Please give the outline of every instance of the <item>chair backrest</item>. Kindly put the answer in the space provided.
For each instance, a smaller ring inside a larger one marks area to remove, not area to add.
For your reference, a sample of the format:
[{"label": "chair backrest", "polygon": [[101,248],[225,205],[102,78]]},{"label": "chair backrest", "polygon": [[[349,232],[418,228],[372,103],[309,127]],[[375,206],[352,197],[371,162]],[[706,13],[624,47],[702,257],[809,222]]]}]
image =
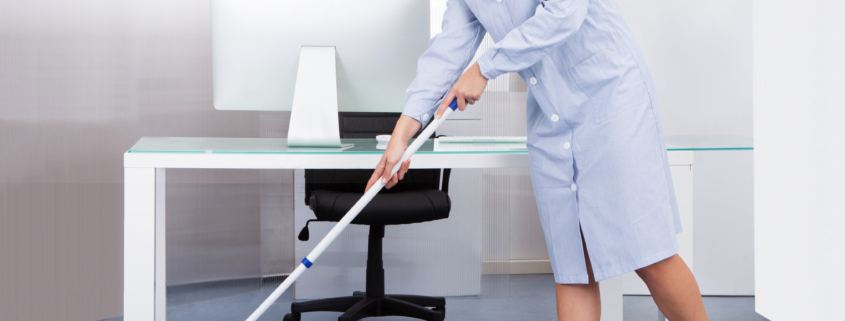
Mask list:
[{"label": "chair backrest", "polygon": [[[341,192],[363,193],[372,174],[373,169],[359,170],[352,170],[346,169],[340,170],[322,169],[320,170],[305,170],[305,203],[309,206],[311,192],[315,190],[327,190]],[[340,112],[339,117],[340,138],[364,138],[375,139],[375,135],[391,134],[401,114],[395,113]],[[415,169],[409,171],[397,185],[390,189],[385,189],[381,193],[390,193],[420,189],[440,189],[441,169]]]}]

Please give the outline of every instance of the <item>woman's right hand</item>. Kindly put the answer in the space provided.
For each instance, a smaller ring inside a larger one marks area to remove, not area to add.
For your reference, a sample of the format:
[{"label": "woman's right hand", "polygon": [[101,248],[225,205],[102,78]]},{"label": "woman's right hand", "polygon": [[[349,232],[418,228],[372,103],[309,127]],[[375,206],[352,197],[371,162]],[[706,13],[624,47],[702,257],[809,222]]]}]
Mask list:
[{"label": "woman's right hand", "polygon": [[397,173],[391,179],[391,172],[393,168],[401,159],[407,147],[411,137],[420,129],[421,125],[418,121],[410,117],[404,115],[398,120],[387,147],[368,183],[365,192],[368,190],[380,179],[385,183],[385,187],[389,189],[397,184],[399,180],[403,179],[409,168],[410,159],[404,162]]},{"label": "woman's right hand", "polygon": [[369,181],[365,190],[369,190],[378,180],[382,180],[386,188],[389,189],[396,185],[399,180],[403,179],[408,170],[410,162],[410,158],[402,163],[398,172],[391,179],[391,172],[393,168],[401,159],[405,151],[406,147],[395,143],[392,138]]}]

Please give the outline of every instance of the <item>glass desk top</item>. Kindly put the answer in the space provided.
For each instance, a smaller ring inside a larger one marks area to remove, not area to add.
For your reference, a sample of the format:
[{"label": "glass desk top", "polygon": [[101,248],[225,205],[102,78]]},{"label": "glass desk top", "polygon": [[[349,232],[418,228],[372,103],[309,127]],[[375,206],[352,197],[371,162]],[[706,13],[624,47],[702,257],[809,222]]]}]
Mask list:
[{"label": "glass desk top", "polygon": [[[314,148],[288,147],[286,139],[280,138],[225,138],[203,137],[142,137],[133,147],[129,149],[127,153],[201,153],[224,154],[289,154],[294,153],[317,154],[381,154],[383,150],[377,148],[378,142],[374,139],[342,139],[342,144],[353,144],[349,148]],[[667,150],[672,151],[744,150],[753,150],[751,137],[727,136],[665,136]],[[500,154],[519,153],[527,153],[525,144],[515,143],[457,143],[448,144],[448,148],[435,148],[434,139],[429,139],[416,153]]]}]

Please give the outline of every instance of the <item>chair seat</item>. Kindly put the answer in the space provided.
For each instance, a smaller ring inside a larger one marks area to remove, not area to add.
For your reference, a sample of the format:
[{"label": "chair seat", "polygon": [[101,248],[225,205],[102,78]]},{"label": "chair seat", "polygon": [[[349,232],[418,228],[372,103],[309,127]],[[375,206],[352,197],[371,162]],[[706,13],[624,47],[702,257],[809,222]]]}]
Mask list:
[{"label": "chair seat", "polygon": [[[448,217],[451,205],[449,196],[441,190],[433,189],[420,189],[408,191],[389,193],[379,193],[352,222],[352,224],[367,225],[391,225],[416,223],[443,219]],[[353,193],[322,190],[314,190],[311,195],[310,206],[319,221],[339,221],[358,200],[362,197],[363,193]]]}]

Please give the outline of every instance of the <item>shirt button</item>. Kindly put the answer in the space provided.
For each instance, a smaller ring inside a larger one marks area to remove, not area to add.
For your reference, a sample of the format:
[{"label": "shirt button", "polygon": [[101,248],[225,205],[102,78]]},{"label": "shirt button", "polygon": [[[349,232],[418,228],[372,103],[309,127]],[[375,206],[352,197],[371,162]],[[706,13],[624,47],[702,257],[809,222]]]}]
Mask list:
[{"label": "shirt button", "polygon": [[538,80],[534,77],[532,77],[529,79],[529,83],[533,85],[537,84]]},{"label": "shirt button", "polygon": [[577,186],[574,182],[572,185],[571,183],[571,190],[574,192],[578,191],[577,190]]},{"label": "shirt button", "polygon": [[560,121],[559,120],[559,116],[555,114],[550,117],[551,121],[556,122]]},{"label": "shirt button", "polygon": [[503,1],[501,0],[495,0],[500,3]]},{"label": "shirt button", "polygon": [[430,115],[426,113],[427,114],[423,114],[422,117],[422,118],[424,121],[428,121],[430,117]]},{"label": "shirt button", "polygon": [[565,142],[563,146],[564,149],[566,150],[570,149],[571,145],[569,142]]}]

